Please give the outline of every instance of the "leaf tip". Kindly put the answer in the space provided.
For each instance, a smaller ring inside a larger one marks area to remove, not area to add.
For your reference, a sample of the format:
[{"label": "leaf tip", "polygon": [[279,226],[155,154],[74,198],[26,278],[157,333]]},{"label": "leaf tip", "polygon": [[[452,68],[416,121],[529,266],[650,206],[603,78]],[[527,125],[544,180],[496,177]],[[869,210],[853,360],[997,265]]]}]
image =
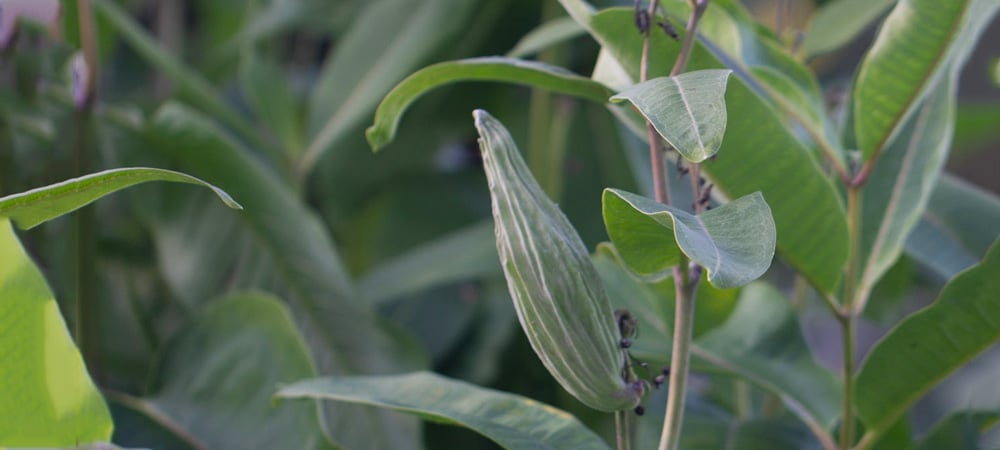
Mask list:
[{"label": "leaf tip", "polygon": [[387,136],[385,132],[379,129],[378,125],[372,125],[366,129],[365,133],[366,139],[374,154],[376,153],[391,141],[391,137]]}]

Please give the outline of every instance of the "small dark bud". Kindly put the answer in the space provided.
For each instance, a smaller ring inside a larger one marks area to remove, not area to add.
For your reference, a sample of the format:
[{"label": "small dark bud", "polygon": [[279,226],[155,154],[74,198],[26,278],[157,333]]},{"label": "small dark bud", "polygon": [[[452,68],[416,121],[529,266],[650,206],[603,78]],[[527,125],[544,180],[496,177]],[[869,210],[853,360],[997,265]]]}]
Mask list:
[{"label": "small dark bud", "polygon": [[640,416],[644,415],[645,411],[644,407],[641,405],[639,405],[635,407],[634,411],[636,415]]},{"label": "small dark bud", "polygon": [[621,348],[626,349],[630,348],[632,346],[632,342],[631,339],[626,338],[622,338],[624,339],[621,339],[620,344]]},{"label": "small dark bud", "polygon": [[635,24],[641,34],[644,34],[648,32],[650,27],[650,20],[649,16],[648,11],[637,7],[635,14]]},{"label": "small dark bud", "polygon": [[679,40],[679,36],[676,30],[670,22],[665,20],[666,21],[661,21],[656,23],[664,32],[666,34],[675,40]]},{"label": "small dark bud", "polygon": [[658,388],[665,383],[667,378],[665,375],[661,374],[656,376],[653,381],[656,388]]},{"label": "small dark bud", "polygon": [[669,377],[670,375],[670,368],[668,367],[664,367],[661,369],[661,373],[666,377]]}]

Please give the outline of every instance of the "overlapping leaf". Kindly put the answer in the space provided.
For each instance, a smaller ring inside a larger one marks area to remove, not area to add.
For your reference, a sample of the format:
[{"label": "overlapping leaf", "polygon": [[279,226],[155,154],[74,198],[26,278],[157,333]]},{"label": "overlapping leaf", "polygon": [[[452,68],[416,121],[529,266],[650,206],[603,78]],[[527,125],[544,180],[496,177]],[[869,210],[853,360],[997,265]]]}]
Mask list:
[{"label": "overlapping leaf", "polygon": [[293,399],[298,398],[322,399],[378,406],[416,415],[432,421],[466,427],[487,437],[506,449],[547,448],[552,449],[608,449],[607,444],[570,414],[521,396],[494,391],[459,381],[451,380],[432,373],[418,372],[405,375],[325,378],[304,381],[283,387],[278,393],[277,397]]},{"label": "overlapping leaf", "polygon": [[748,195],[696,216],[680,209],[664,205],[647,198],[615,189],[607,189],[604,194],[604,218],[608,233],[622,257],[631,269],[642,275],[656,275],[677,264],[682,253],[706,269],[710,283],[721,288],[730,288],[744,285],[759,277],[770,267],[776,241],[774,223],[767,204],[759,193]]},{"label": "overlapping leaf", "polygon": [[808,26],[802,46],[802,51],[809,57],[835,50],[849,43],[857,37],[897,1],[895,0],[837,0],[824,3],[813,15]]},{"label": "overlapping leaf", "polygon": [[[764,195],[772,211],[777,231],[777,250],[786,260],[822,291],[832,292],[838,284],[841,270],[847,258],[847,228],[843,205],[833,185],[809,153],[791,132],[775,110],[763,100],[739,77],[731,78],[725,95],[728,114],[726,136],[717,160],[705,163],[702,168],[712,179],[717,189],[730,198],[737,198],[758,191]],[[594,14],[591,6],[579,0],[560,0],[572,17],[583,25],[633,79],[637,79],[643,37],[635,32],[632,9],[611,9]],[[661,33],[653,33],[651,52],[659,56],[650,60],[650,77],[667,75],[679,45]],[[690,70],[725,68],[700,44],[696,44],[689,65]]]},{"label": "overlapping leaf", "polygon": [[690,72],[673,77],[656,78],[633,86],[612,97],[611,102],[630,101],[667,142],[688,160],[694,162],[701,162],[716,154],[723,141],[727,118],[724,94],[731,71],[715,69]]}]

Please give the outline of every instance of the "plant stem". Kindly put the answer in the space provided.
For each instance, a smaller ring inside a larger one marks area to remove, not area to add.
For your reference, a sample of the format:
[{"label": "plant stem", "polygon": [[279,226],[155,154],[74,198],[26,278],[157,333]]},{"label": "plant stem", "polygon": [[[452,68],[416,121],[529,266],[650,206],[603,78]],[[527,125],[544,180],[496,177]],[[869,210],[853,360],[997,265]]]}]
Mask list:
[{"label": "plant stem", "polygon": [[[102,378],[97,343],[97,334],[100,328],[95,295],[95,217],[92,205],[81,209],[74,215],[72,224],[74,268],[75,312],[76,319],[74,334],[76,342],[93,377],[99,382]],[[98,69],[96,35],[90,0],[78,0],[77,4],[81,42],[86,65],[84,77],[85,83],[74,88],[82,91],[82,95],[77,95],[77,110],[74,117],[74,170],[77,176],[82,176],[91,170],[90,132],[93,106],[96,96]]]},{"label": "plant stem", "polygon": [[855,332],[857,316],[854,306],[858,295],[858,275],[860,260],[859,255],[860,249],[861,205],[860,188],[856,186],[847,186],[848,228],[850,242],[850,246],[843,292],[844,297],[838,317],[841,325],[843,338],[843,380],[842,417],[840,433],[840,447],[844,450],[850,449],[853,444],[854,438],[853,387],[855,349]]},{"label": "plant stem", "polygon": [[843,419],[841,425],[840,441],[841,449],[846,450],[850,449],[854,440],[853,392],[853,382],[855,351],[855,331],[856,317],[852,314],[841,319],[843,334],[843,374],[844,378],[843,401]]},{"label": "plant stem", "polygon": [[682,258],[681,264],[674,267],[675,289],[675,307],[674,338],[671,359],[668,395],[664,424],[659,445],[659,450],[676,450],[679,444],[683,420],[686,391],[686,381],[688,376],[693,326],[696,282],[689,279],[689,274],[687,258]]},{"label": "plant stem", "polygon": [[687,24],[681,49],[670,75],[675,76],[684,72],[689,59],[692,52],[697,33],[697,28],[701,18],[708,5],[709,0],[688,0],[692,7],[692,12]]},{"label": "plant stem", "polygon": [[631,434],[628,415],[630,411],[624,410],[620,410],[614,412],[616,435],[616,446],[617,450],[631,450]]}]

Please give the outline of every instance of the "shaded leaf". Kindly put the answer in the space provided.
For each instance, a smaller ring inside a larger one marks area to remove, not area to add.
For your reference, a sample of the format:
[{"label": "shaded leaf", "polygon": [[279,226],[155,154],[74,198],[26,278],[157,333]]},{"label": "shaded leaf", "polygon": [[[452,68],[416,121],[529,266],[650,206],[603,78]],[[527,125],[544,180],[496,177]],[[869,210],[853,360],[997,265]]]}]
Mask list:
[{"label": "shaded leaf", "polygon": [[210,188],[228,207],[239,210],[243,207],[231,198],[226,192],[204,181],[183,173],[160,169],[146,168],[124,168],[108,170],[72,179],[52,185],[0,198],[0,216],[11,217],[22,229],[30,229],[44,222],[76,210],[104,196],[124,188],[149,181],[169,181],[201,185]]},{"label": "shaded leaf", "polygon": [[[196,440],[202,447],[217,449],[277,448],[297,449],[331,449],[322,433],[318,405],[309,403],[275,404],[271,397],[277,385],[315,376],[315,370],[304,342],[298,332],[289,312],[278,298],[263,293],[237,293],[208,304],[192,323],[181,330],[166,348],[160,361],[153,396],[143,399],[117,395],[116,400],[177,434],[181,441]],[[156,442],[143,441],[131,445],[157,446]]]},{"label": "shaded leaf", "polygon": [[877,435],[882,432],[903,414],[925,393],[948,375],[1000,339],[1000,320],[991,312],[1000,307],[1000,244],[995,243],[981,263],[961,273],[945,286],[938,298],[932,305],[908,317],[878,342],[868,355],[856,377],[855,401],[859,417],[869,429],[868,433]]},{"label": "shaded leaf", "polygon": [[981,436],[987,429],[996,424],[1000,417],[1000,413],[984,411],[964,411],[952,415],[933,427],[919,443],[916,450],[965,449],[972,449],[979,448],[979,441]]},{"label": "shaded leaf", "polygon": [[604,195],[604,220],[610,237],[628,266],[641,275],[654,275],[678,264],[682,252],[693,261],[703,266],[708,271],[708,280],[717,287],[730,288],[744,285],[760,277],[770,266],[775,246],[775,230],[769,207],[759,193],[748,195],[696,216],[680,209],[664,205],[647,198],[615,189],[606,189]]},{"label": "shaded leaf", "polygon": [[322,399],[378,406],[416,415],[427,420],[466,427],[487,437],[506,449],[546,448],[559,449],[608,449],[607,444],[568,413],[520,396],[494,391],[426,372],[418,372],[405,375],[325,378],[303,381],[281,388],[276,395],[281,398],[301,398]]},{"label": "shaded leaf", "polygon": [[[847,255],[848,244],[845,214],[839,194],[814,159],[791,132],[775,110],[750,89],[742,79],[735,77],[729,81],[726,93],[726,106],[728,113],[726,136],[718,160],[703,164],[703,171],[709,175],[718,190],[730,198],[738,198],[760,190],[770,206],[777,230],[777,251],[822,292],[833,292],[838,284]],[[637,79],[643,37],[635,32],[632,8],[614,8],[594,14],[591,6],[581,0],[559,0],[573,18],[583,25],[633,79]],[[660,33],[653,33],[651,52],[660,56],[650,61],[650,76],[665,76],[678,50],[676,42]],[[691,70],[725,67],[700,44],[696,43],[689,65]]]},{"label": "shaded leaf", "polygon": [[830,371],[817,364],[802,334],[796,313],[780,292],[765,283],[752,283],[743,289],[736,309],[723,326],[696,340],[693,355],[728,372],[741,376],[777,395],[793,413],[800,417],[817,436],[826,436],[826,430],[834,424],[839,415],[840,390],[836,379]]},{"label": "shaded leaf", "polygon": [[[423,364],[421,351],[404,347],[401,338],[381,325],[371,308],[357,299],[355,288],[340,259],[334,242],[330,238],[321,222],[287,186],[246,149],[212,124],[210,119],[177,104],[167,104],[157,112],[148,130],[153,150],[175,160],[177,164],[195,173],[212,174],[221,186],[245,200],[246,209],[240,216],[278,270],[278,274],[289,293],[287,299],[321,373],[388,373]],[[343,409],[326,413],[336,439],[349,447],[369,443],[374,439],[388,447],[405,448],[412,444],[413,428],[402,423],[387,424],[376,410]]]},{"label": "shaded leaf", "polygon": [[492,222],[484,222],[455,232],[415,249],[378,266],[367,274],[359,281],[359,289],[370,302],[381,303],[386,302],[404,294],[414,293],[433,286],[489,275],[501,275],[502,271],[498,262]]},{"label": "shaded leaf", "polygon": [[902,251],[905,240],[919,220],[945,162],[951,142],[954,126],[956,84],[952,83],[950,78],[943,78],[934,92],[929,96],[904,128],[900,136],[889,145],[876,163],[867,183],[861,189],[861,202],[860,257],[864,264],[859,289],[870,290],[898,258]]},{"label": "shaded leaf", "polygon": [[542,63],[502,57],[484,57],[467,59],[436,64],[425,68],[409,76],[389,92],[377,109],[374,123],[365,133],[373,150],[378,150],[392,141],[402,115],[412,102],[430,90],[440,86],[461,81],[502,81],[546,89],[559,93],[576,96],[604,104],[613,92],[601,84],[558,67]]},{"label": "shaded leaf", "polygon": [[[108,21],[128,44],[151,65],[177,85],[185,99],[240,132],[242,137],[258,144],[263,144],[255,127],[221,97],[213,86],[197,72],[186,66],[183,62],[160,46],[155,39],[136,22],[133,18],[114,2],[107,0],[95,0],[93,4],[95,11]],[[270,146],[259,145],[259,149],[275,151]]]},{"label": "shaded leaf", "polygon": [[323,154],[348,132],[368,118],[372,110],[393,86],[419,66],[428,56],[464,30],[466,19],[474,13],[478,0],[382,0],[367,5],[338,44],[332,57],[327,59],[317,83],[310,96],[307,130],[311,140],[300,164],[300,173],[308,173]]},{"label": "shaded leaf", "polygon": [[4,262],[0,266],[0,345],[0,426],[0,446],[23,447],[66,447],[110,440],[113,426],[108,409],[88,373],[81,355],[75,346],[60,313],[59,308],[42,274],[27,255],[6,218],[0,217],[0,257]]},{"label": "shaded leaf", "polygon": [[289,87],[289,82],[277,65],[252,51],[247,51],[242,58],[239,74],[239,79],[242,91],[257,117],[276,135],[284,153],[296,156],[304,150],[302,124],[302,119],[298,105],[297,99]]},{"label": "shaded leaf", "polygon": [[635,106],[669,144],[691,162],[701,162],[717,153],[722,143],[726,125],[726,108],[724,96],[728,79],[732,70],[701,70],[686,73],[673,77],[661,77],[637,84],[612,97],[611,102],[621,102],[627,100]]},{"label": "shaded leaf", "polygon": [[930,268],[944,280],[949,280],[962,270],[973,265],[984,256],[990,245],[1000,234],[1000,198],[993,194],[958,178],[945,173],[939,179],[920,221],[905,243],[905,249],[908,255]]},{"label": "shaded leaf", "polygon": [[896,2],[896,0],[836,0],[827,2],[820,7],[811,17],[802,47],[803,52],[810,57],[835,50],[851,42],[856,38]]},{"label": "shaded leaf", "polygon": [[542,24],[523,36],[514,47],[505,56],[511,58],[522,58],[532,55],[557,44],[586,34],[585,30],[570,17],[559,17]]}]

